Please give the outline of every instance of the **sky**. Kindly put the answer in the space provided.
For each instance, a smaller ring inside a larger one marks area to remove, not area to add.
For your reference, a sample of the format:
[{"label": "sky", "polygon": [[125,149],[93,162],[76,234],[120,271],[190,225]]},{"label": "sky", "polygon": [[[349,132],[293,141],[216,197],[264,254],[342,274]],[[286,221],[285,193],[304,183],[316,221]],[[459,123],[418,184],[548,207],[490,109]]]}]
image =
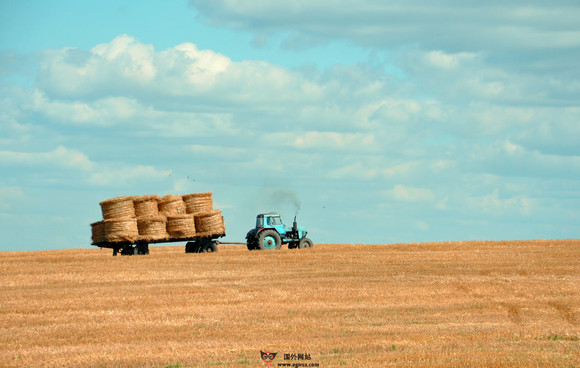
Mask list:
[{"label": "sky", "polygon": [[370,244],[479,240],[569,239],[580,235],[580,4],[569,1],[534,1],[320,0],[316,1],[222,0],[137,0],[5,0],[0,2],[0,251],[91,248],[91,223],[102,219],[99,201],[123,195],[213,193],[214,208],[223,210],[227,235],[222,241],[243,242],[258,213],[278,211],[289,226],[295,214],[314,242]]}]

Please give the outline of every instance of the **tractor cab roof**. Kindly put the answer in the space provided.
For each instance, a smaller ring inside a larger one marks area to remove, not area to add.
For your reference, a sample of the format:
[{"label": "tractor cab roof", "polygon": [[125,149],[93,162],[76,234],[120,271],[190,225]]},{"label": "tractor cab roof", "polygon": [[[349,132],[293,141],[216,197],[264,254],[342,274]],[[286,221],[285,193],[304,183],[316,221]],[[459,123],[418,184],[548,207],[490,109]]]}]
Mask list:
[{"label": "tractor cab roof", "polygon": [[271,212],[267,213],[259,214],[258,217],[271,216],[279,216],[277,217],[281,216],[277,213],[273,212]]}]

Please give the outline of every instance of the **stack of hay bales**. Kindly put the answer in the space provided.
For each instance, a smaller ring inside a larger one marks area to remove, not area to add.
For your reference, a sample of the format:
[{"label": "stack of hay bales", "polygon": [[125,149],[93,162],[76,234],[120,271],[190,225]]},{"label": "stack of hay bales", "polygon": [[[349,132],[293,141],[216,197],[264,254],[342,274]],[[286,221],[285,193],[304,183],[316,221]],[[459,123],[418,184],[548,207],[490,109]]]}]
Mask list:
[{"label": "stack of hay bales", "polygon": [[139,235],[139,240],[149,242],[168,240],[169,236],[166,230],[166,217],[159,213],[159,206],[160,198],[156,195],[145,195],[143,196],[138,196],[133,198],[133,202],[137,219]]},{"label": "stack of hay bales", "polygon": [[104,221],[104,240],[107,242],[133,242],[137,240],[139,236],[136,217],[133,202],[133,198],[128,196],[116,197],[100,202],[102,212]]},{"label": "stack of hay bales", "polygon": [[197,237],[209,237],[225,234],[225,226],[221,211],[213,209],[212,193],[193,193],[180,196],[172,195],[161,197],[154,195],[116,197],[100,202],[103,217],[102,221],[91,224],[93,244],[126,242],[131,243],[139,241],[156,242],[186,239]]},{"label": "stack of hay bales", "polygon": [[186,210],[188,214],[193,215],[197,232],[197,236],[202,237],[209,237],[215,235],[225,234],[225,229],[224,220],[221,213],[221,210],[213,210],[212,192],[206,192],[204,193],[195,193],[183,195],[182,198],[186,205]]}]

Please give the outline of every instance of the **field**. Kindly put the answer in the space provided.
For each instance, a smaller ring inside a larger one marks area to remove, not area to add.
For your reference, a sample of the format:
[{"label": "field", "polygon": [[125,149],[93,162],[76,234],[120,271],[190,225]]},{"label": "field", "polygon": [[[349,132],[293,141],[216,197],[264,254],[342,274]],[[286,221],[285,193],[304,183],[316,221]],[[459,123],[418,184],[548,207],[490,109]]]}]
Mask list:
[{"label": "field", "polygon": [[580,240],[537,241],[467,242],[373,245],[317,244],[312,250],[248,251],[241,245],[220,245],[219,253],[185,254],[183,246],[152,246],[150,256],[112,257],[110,251],[96,248],[53,251],[0,253],[0,366],[61,367],[170,367],[220,366],[265,367],[259,351],[278,352],[272,366],[367,367],[397,366],[410,367],[539,367],[580,367]]}]

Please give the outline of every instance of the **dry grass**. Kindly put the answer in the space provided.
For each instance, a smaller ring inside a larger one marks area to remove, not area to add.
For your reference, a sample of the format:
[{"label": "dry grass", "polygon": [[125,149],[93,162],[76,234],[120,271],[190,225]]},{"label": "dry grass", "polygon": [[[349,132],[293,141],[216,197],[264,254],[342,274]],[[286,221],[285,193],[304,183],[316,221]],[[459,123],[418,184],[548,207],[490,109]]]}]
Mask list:
[{"label": "dry grass", "polygon": [[171,366],[262,366],[259,350],[279,352],[274,364],[284,362],[283,353],[311,353],[312,360],[298,363],[319,363],[320,367],[353,366],[453,367],[457,366],[488,367],[572,367],[580,365],[580,241],[481,242],[384,245],[316,245],[312,250],[248,251],[237,245],[221,245],[218,253],[184,254],[183,247],[152,247],[150,256],[112,257],[110,250],[88,249],[56,251],[0,253],[0,366],[89,367],[132,366],[166,367]]}]

